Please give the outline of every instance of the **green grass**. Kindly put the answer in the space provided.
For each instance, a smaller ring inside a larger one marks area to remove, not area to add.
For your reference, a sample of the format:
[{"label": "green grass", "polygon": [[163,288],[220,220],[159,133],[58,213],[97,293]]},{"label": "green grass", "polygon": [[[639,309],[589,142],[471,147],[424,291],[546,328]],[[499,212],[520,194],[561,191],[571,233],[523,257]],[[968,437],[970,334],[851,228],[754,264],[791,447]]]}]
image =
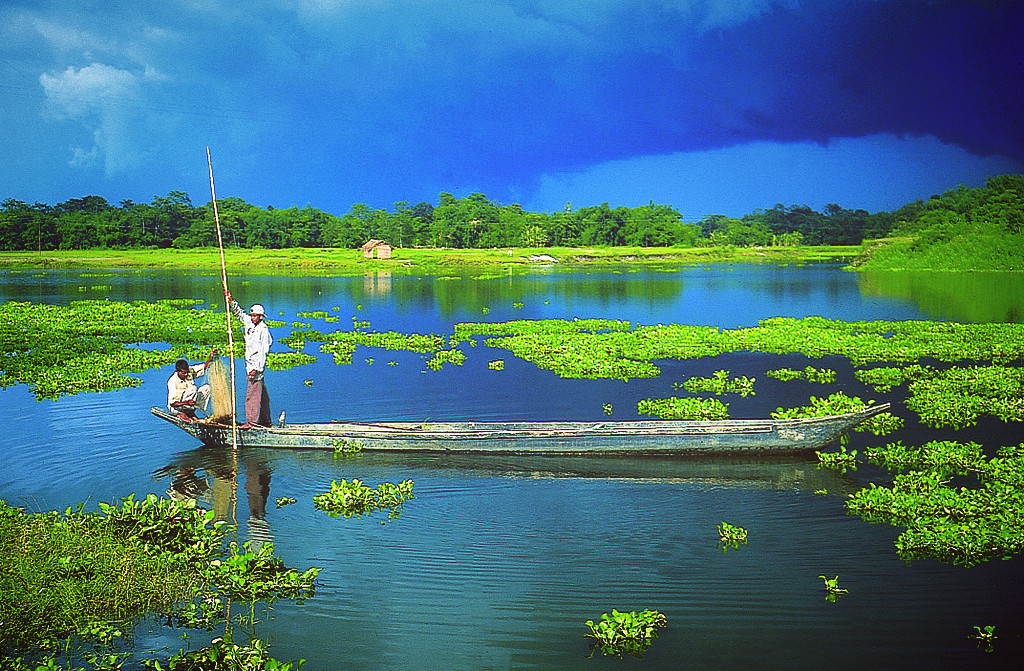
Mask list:
[{"label": "green grass", "polygon": [[[858,246],[739,248],[728,246],[683,248],[622,247],[473,249],[430,249],[396,248],[391,260],[365,259],[359,250],[328,248],[252,249],[229,248],[224,251],[228,274],[275,274],[328,272],[341,275],[362,275],[368,271],[387,270],[398,273],[451,275],[452,269],[463,269],[470,274],[555,263],[562,265],[629,264],[694,265],[713,263],[770,263],[793,264],[822,262],[843,263],[854,259],[861,250]],[[92,250],[29,252],[0,252],[0,268],[184,268],[199,270],[220,270],[220,252],[215,248],[194,249]]]},{"label": "green grass", "polygon": [[0,596],[0,647],[25,648],[45,639],[83,633],[92,623],[100,621],[124,621],[153,609],[166,607],[187,597],[195,586],[191,578],[173,568],[173,558],[151,554],[138,537],[125,534],[99,517],[63,517],[55,513],[24,515],[0,501]]}]

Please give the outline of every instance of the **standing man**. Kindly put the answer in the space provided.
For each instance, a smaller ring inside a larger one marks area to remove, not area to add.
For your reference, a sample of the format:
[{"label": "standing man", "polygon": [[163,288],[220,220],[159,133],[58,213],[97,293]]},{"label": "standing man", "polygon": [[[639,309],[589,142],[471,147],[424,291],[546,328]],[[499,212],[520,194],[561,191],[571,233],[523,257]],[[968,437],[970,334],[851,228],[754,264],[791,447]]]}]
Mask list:
[{"label": "standing man", "polygon": [[265,314],[264,306],[257,304],[252,305],[247,316],[241,307],[232,297],[230,291],[226,291],[225,296],[232,313],[244,325],[245,355],[245,363],[247,379],[245,406],[245,424],[239,428],[248,428],[252,426],[271,426],[271,417],[269,399],[264,379],[267,356],[273,340],[268,327],[264,322]]}]

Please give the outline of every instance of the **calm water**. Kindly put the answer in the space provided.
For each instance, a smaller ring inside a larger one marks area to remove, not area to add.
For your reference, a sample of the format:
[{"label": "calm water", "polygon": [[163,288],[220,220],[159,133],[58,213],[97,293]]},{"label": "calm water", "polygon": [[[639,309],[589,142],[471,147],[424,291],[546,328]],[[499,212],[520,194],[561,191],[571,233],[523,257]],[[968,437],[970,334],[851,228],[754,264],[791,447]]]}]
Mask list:
[{"label": "calm water", "polygon": [[[39,511],[193,484],[203,504],[238,522],[241,537],[272,541],[289,566],[323,566],[318,595],[301,606],[279,602],[256,628],[278,659],[308,659],[305,669],[855,669],[1018,668],[1024,646],[1021,638],[1024,565],[1019,558],[965,569],[929,561],[902,564],[892,548],[899,530],[844,515],[844,495],[887,475],[865,467],[844,476],[818,470],[810,461],[590,460],[359,455],[336,460],[328,453],[254,450],[233,454],[205,448],[149,414],[149,406],[162,405],[168,369],[145,372],[141,388],[38,403],[22,387],[0,391],[0,406],[7,420],[0,497]],[[232,290],[241,302],[263,302],[272,317],[290,324],[298,312],[324,310],[339,317],[337,325],[309,319],[320,331],[351,328],[353,317],[375,329],[451,335],[454,322],[603,316],[645,324],[678,322],[741,328],[766,317],[819,315],[840,319],[928,319],[1020,321],[1024,297],[1020,279],[865,277],[832,268],[719,267],[667,272],[543,272],[478,279],[371,276],[363,278],[231,277]],[[316,364],[268,374],[274,416],[284,409],[289,421],[473,418],[604,419],[603,405],[611,402],[615,419],[633,418],[638,399],[673,395],[672,383],[723,369],[757,378],[756,397],[726,399],[733,417],[754,417],[840,389],[867,399],[877,396],[856,381],[846,360],[740,354],[698,360],[661,362],[662,376],[648,381],[568,381],[481,344],[467,348],[465,365],[431,372],[420,354],[360,349],[346,367],[321,354]],[[220,298],[220,277],[138,273],[9,272],[0,275],[0,298],[61,303],[83,299]],[[357,477],[368,484],[413,479],[415,496],[398,519],[333,519],[312,509],[312,498],[336,479]],[[670,623],[643,659],[590,658],[584,622],[612,610],[661,609]],[[841,379],[832,387],[769,380],[764,370],[810,364],[836,369]],[[136,630],[137,649],[166,655],[186,645],[178,633],[145,621]],[[981,441],[988,449],[1021,441],[1017,429],[985,421],[960,439]],[[717,546],[717,525],[724,520],[749,529],[749,545],[723,555]],[[991,625],[999,636],[995,652],[981,652],[968,637],[975,625]],[[820,574],[837,575],[851,593],[832,604],[825,600]],[[929,437],[892,395],[909,426],[892,439],[916,445]],[[278,496],[294,496],[299,503],[277,509]],[[486,363],[501,358],[506,369],[491,372]],[[201,631],[189,639],[197,646],[209,641]],[[855,433],[851,446],[863,447],[868,439]]]}]

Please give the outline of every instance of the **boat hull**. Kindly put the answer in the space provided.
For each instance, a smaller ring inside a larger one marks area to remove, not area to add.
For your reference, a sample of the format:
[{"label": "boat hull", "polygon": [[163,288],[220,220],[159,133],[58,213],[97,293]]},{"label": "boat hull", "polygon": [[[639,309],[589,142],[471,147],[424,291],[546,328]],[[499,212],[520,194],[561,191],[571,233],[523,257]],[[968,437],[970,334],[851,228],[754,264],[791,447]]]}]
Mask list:
[{"label": "boat hull", "polygon": [[890,404],[881,404],[853,413],[823,417],[785,420],[643,421],[573,422],[337,422],[237,429],[233,442],[231,426],[200,422],[183,422],[161,408],[152,408],[153,414],[175,425],[208,445],[298,449],[336,449],[355,444],[365,451],[494,453],[498,454],[603,455],[670,455],[796,453],[821,449],[861,422],[888,409]]}]

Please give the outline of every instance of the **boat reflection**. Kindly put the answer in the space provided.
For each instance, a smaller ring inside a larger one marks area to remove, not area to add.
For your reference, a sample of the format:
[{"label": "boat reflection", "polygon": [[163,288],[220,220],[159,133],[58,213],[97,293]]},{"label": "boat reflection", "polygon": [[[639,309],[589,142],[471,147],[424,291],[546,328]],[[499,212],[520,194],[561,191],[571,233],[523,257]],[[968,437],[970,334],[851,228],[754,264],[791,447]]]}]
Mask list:
[{"label": "boat reflection", "polygon": [[817,460],[804,457],[739,458],[719,457],[684,458],[680,457],[593,457],[457,454],[367,453],[359,456],[362,465],[369,467],[392,467],[433,471],[457,477],[461,474],[504,477],[613,479],[639,481],[705,483],[716,486],[787,490],[826,491],[830,493],[851,493],[861,488],[853,479],[830,469],[819,468]]},{"label": "boat reflection", "polygon": [[246,472],[245,488],[249,504],[251,525],[265,524],[271,469],[309,471],[343,477],[370,472],[396,479],[415,478],[418,471],[428,476],[467,477],[617,479],[621,480],[704,484],[709,486],[802,491],[844,495],[857,491],[863,486],[847,475],[820,467],[816,459],[800,456],[760,458],[700,457],[616,457],[377,452],[348,454],[341,459],[324,450],[278,450],[266,448],[241,448],[232,458],[231,449],[201,447],[181,454],[175,463],[161,470],[164,475],[173,475],[171,488],[189,488],[196,471],[204,471],[212,480],[212,504],[220,519],[226,519],[224,507],[230,500],[235,462]]}]

